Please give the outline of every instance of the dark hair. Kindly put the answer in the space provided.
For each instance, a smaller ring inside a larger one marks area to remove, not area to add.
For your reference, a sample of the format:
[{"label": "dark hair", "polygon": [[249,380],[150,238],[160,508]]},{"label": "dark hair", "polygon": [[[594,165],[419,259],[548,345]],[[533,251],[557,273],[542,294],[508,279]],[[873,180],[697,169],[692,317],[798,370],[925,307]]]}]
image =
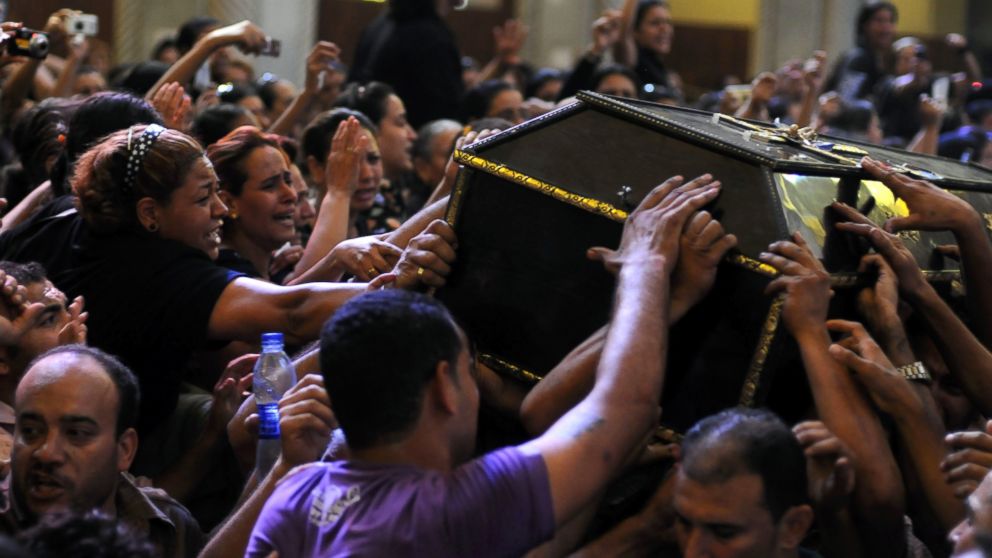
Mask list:
[{"label": "dark hair", "polygon": [[411,154],[414,159],[429,160],[432,155],[432,145],[436,136],[446,130],[457,129],[461,130],[462,126],[459,122],[448,119],[438,119],[427,123],[420,127],[417,132],[417,136],[412,145]]},{"label": "dark hair", "polygon": [[179,49],[175,38],[171,36],[166,36],[158,41],[153,48],[150,60],[158,61],[162,53],[168,49],[171,48]]},{"label": "dark hair", "polygon": [[188,20],[180,27],[176,35],[175,44],[181,55],[186,54],[193,46],[197,41],[204,30],[213,26],[219,25],[219,20],[211,17],[199,16]]},{"label": "dark hair", "polygon": [[668,2],[663,0],[640,0],[637,5],[635,13],[633,29],[637,30],[640,26],[649,10],[655,7],[662,7],[666,9],[670,9]]},{"label": "dark hair", "polygon": [[440,302],[426,295],[395,289],[369,292],[353,299],[340,308],[324,326],[321,333],[320,362],[327,392],[334,394],[332,407],[351,448],[359,449],[403,439],[417,421],[426,387],[434,375],[439,361],[450,362],[453,374],[463,344],[451,316]]},{"label": "dark hair", "polygon": [[203,148],[191,137],[176,130],[166,129],[148,148],[131,188],[124,187],[123,180],[129,156],[128,145],[129,132],[136,142],[147,127],[142,125],[118,131],[84,154],[77,163],[72,185],[78,196],[78,205],[86,223],[96,234],[109,234],[128,230],[141,231],[135,209],[136,202],[145,197],[149,197],[164,205],[168,205],[175,190],[181,187],[194,163],[204,156]]},{"label": "dark hair", "polygon": [[66,135],[64,152],[57,161],[52,171],[52,187],[57,197],[68,192],[68,184],[72,169],[78,157],[88,149],[111,133],[139,124],[163,124],[161,117],[155,109],[145,100],[132,94],[108,91],[95,94],[86,99],[76,110],[70,119],[68,131]]},{"label": "dark hair", "polygon": [[800,444],[788,426],[772,412],[762,409],[731,408],[701,420],[688,431],[682,442],[682,470],[687,477],[704,484],[720,484],[740,475],[753,474],[760,476],[763,484],[764,502],[774,521],[778,521],[789,508],[806,503],[808,499],[807,489],[806,460]]},{"label": "dark hair", "polygon": [[255,149],[268,146],[277,149],[285,158],[285,154],[279,146],[278,136],[264,133],[254,126],[241,126],[208,147],[207,156],[210,160],[217,175],[220,188],[235,196],[240,196],[247,177],[247,172],[243,165],[244,161]]},{"label": "dark hair", "polygon": [[282,151],[284,152],[291,163],[295,164],[298,159],[300,146],[298,141],[290,137],[281,135],[273,135]]},{"label": "dark hair", "polygon": [[28,370],[43,360],[49,357],[66,354],[80,357],[84,356],[94,359],[107,374],[116,386],[119,398],[115,432],[118,437],[124,433],[127,429],[136,427],[140,402],[140,392],[137,378],[131,370],[114,356],[94,347],[77,344],[70,344],[54,348],[38,356],[28,366]]},{"label": "dark hair", "polygon": [[241,82],[229,82],[219,85],[216,89],[218,99],[223,103],[236,104],[247,97],[258,96],[258,92],[254,86],[250,84]]},{"label": "dark hair", "polygon": [[320,163],[325,162],[330,152],[332,140],[340,124],[352,116],[358,120],[361,126],[373,134],[377,134],[377,128],[367,116],[360,112],[346,108],[336,108],[317,115],[308,125],[303,133],[302,148],[304,158],[312,156]]},{"label": "dark hair", "polygon": [[94,509],[87,511],[76,511],[48,514],[40,518],[37,524],[19,534],[18,539],[34,558],[61,558],[67,556],[78,558],[153,558],[159,554],[148,538],[126,522],[110,516],[101,511]]},{"label": "dark hair", "polygon": [[225,103],[209,107],[196,116],[192,124],[190,132],[205,146],[209,146],[228,134],[236,128],[237,121],[242,118],[250,117],[250,111],[239,105]]},{"label": "dark hair", "polygon": [[3,193],[10,205],[15,205],[31,191],[49,178],[49,171],[46,167],[46,162],[51,158],[60,156],[64,148],[65,137],[68,129],[66,121],[66,107],[47,100],[21,113],[15,122],[11,134],[11,142],[19,160],[23,179],[23,188],[11,188],[12,184],[5,182]]},{"label": "dark hair", "polygon": [[424,18],[439,18],[436,8],[435,0],[389,0],[389,17],[395,20],[400,21],[410,20]]},{"label": "dark hair", "polygon": [[515,87],[504,81],[495,79],[491,79],[482,82],[466,92],[461,101],[459,113],[461,122],[469,122],[475,119],[486,117],[493,99],[500,93],[507,90],[513,90]]},{"label": "dark hair", "polygon": [[890,11],[894,21],[898,21],[898,11],[895,5],[887,1],[881,1],[863,5],[858,14],[856,20],[855,35],[860,46],[867,46],[866,41],[865,28],[867,24],[879,11],[886,10]]},{"label": "dark hair", "polygon": [[370,119],[376,126],[380,125],[387,112],[389,96],[396,94],[392,87],[384,83],[373,81],[364,85],[353,83],[347,86],[336,99],[334,106],[346,108],[362,113]]},{"label": "dark hair", "polygon": [[276,85],[284,81],[271,74],[266,73],[257,81],[255,86],[256,92],[266,108],[266,109],[271,110],[277,98],[275,90]]},{"label": "dark hair", "polygon": [[564,71],[554,68],[546,68],[541,68],[534,72],[527,84],[524,93],[525,98],[535,97],[538,91],[546,84],[553,81],[564,81],[566,77]]},{"label": "dark hair", "polygon": [[598,89],[601,82],[611,75],[622,75],[630,79],[634,86],[635,91],[639,95],[641,91],[641,81],[638,75],[628,67],[620,64],[608,64],[597,69],[592,78],[591,85],[594,91]]},{"label": "dark hair", "polygon": [[119,90],[143,97],[159,80],[168,70],[170,66],[166,63],[155,60],[150,60],[137,63],[117,74],[112,82],[113,89]]},{"label": "dark hair", "polygon": [[852,100],[844,103],[839,111],[832,117],[828,119],[826,123],[830,128],[830,133],[842,132],[860,134],[866,133],[876,112],[874,106],[870,101],[864,100]]},{"label": "dark hair", "polygon": [[466,124],[466,128],[470,131],[493,130],[499,130],[504,131],[514,126],[513,123],[503,118],[497,117],[485,117],[470,121]]},{"label": "dark hair", "polygon": [[12,277],[22,286],[24,286],[45,281],[47,277],[46,271],[40,263],[34,262],[22,263],[6,260],[0,261],[0,270]]}]

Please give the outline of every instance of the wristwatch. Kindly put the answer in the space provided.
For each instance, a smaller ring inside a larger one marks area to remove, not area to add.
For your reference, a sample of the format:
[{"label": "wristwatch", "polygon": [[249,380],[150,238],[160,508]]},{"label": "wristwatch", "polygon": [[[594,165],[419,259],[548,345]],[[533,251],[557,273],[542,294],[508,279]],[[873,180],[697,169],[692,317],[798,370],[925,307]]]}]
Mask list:
[{"label": "wristwatch", "polygon": [[931,376],[921,361],[916,361],[916,362],[906,365],[898,367],[896,370],[908,380],[928,384],[932,382],[932,378]]}]

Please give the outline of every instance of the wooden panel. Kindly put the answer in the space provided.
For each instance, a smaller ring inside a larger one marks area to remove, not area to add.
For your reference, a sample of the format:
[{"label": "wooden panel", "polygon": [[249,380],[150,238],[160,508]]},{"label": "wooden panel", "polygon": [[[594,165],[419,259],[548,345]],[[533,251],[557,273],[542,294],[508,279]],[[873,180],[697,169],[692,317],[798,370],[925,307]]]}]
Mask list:
[{"label": "wooden panel", "polygon": [[[324,0],[319,3],[318,28],[318,39],[336,42],[342,49],[342,59],[347,64],[351,63],[362,30],[377,16],[386,9],[386,3],[380,3],[351,0]],[[446,19],[453,31],[461,54],[474,57],[483,64],[490,59],[493,53],[492,28],[509,18],[515,13],[516,0],[498,0],[496,9],[471,9],[451,13]]]},{"label": "wooden panel", "polygon": [[686,86],[686,93],[691,97],[696,97],[692,93],[700,89],[709,90],[722,88],[724,76],[733,74],[745,81],[752,77],[747,74],[749,54],[751,43],[751,31],[745,28],[733,27],[700,26],[677,23],[671,53],[667,60],[670,67],[680,74]]},{"label": "wooden panel", "polygon": [[23,22],[25,26],[35,29],[43,29],[49,15],[62,8],[67,8],[97,15],[99,19],[99,32],[97,37],[108,44],[113,52],[113,31],[114,17],[113,0],[12,0],[8,5],[9,15],[8,20]]}]

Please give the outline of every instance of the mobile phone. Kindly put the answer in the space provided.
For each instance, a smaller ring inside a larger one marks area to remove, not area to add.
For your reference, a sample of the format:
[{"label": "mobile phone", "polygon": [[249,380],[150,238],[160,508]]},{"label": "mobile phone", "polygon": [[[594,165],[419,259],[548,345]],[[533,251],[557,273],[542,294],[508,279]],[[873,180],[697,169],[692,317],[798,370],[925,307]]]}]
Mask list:
[{"label": "mobile phone", "polygon": [[281,52],[281,41],[267,36],[265,40],[265,45],[258,54],[262,56],[279,57]]},{"label": "mobile phone", "polygon": [[75,35],[96,36],[99,29],[99,20],[97,15],[91,14],[76,14],[68,17],[66,21],[66,29],[68,34]]}]

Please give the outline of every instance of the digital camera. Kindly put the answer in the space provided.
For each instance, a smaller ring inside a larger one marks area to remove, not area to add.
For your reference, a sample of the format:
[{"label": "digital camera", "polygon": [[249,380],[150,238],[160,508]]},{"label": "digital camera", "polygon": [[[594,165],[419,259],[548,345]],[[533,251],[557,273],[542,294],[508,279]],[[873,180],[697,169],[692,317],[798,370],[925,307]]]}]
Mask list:
[{"label": "digital camera", "polygon": [[15,29],[4,42],[8,54],[12,56],[24,56],[37,59],[44,59],[47,55],[49,51],[49,39],[47,34],[43,32],[26,28]]}]

